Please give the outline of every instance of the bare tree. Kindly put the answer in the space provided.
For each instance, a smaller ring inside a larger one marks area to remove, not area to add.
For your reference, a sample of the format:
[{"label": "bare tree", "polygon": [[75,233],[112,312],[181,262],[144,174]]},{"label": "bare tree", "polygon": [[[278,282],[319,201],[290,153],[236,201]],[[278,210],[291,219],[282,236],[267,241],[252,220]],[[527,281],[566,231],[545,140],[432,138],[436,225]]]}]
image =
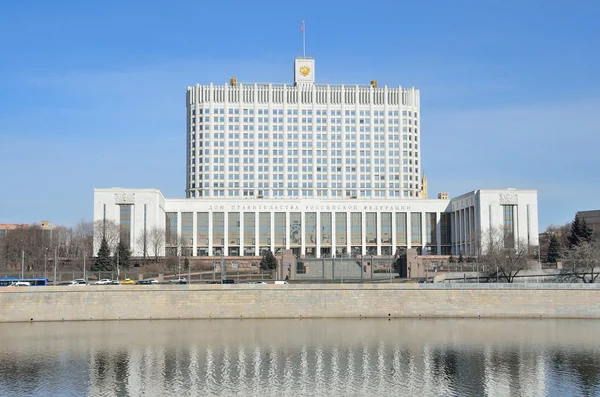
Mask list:
[{"label": "bare tree", "polygon": [[160,254],[165,242],[165,230],[155,226],[150,230],[148,234],[150,247],[154,255],[155,260],[158,264]]},{"label": "bare tree", "polygon": [[111,220],[97,220],[94,224],[94,235],[99,237],[97,240],[98,248],[100,242],[102,238],[106,239],[109,247],[113,253],[116,252],[117,247],[119,242],[120,234],[120,226],[115,222]]},{"label": "bare tree", "polygon": [[36,224],[27,227],[18,228],[7,231],[0,241],[0,262],[6,270],[20,270],[22,262],[25,271],[39,271],[44,269],[49,252],[52,252],[58,240],[58,236],[62,236],[63,232],[62,228],[44,229]]},{"label": "bare tree", "polygon": [[502,229],[494,229],[483,235],[482,246],[482,251],[479,257],[480,263],[486,267],[490,278],[497,277],[504,279],[507,283],[512,283],[519,272],[528,268],[529,248],[526,241],[522,240],[516,240],[511,236],[506,236]]},{"label": "bare tree", "polygon": [[150,234],[149,231],[144,228],[144,229],[138,237],[136,243],[137,249],[142,252],[143,260],[144,265],[146,262],[146,258],[148,257],[151,244]]},{"label": "bare tree", "polygon": [[570,250],[566,250],[563,262],[566,266],[567,271],[569,271],[574,278],[580,280],[585,283],[595,283],[600,274],[600,240],[593,240],[589,242],[584,242]]}]

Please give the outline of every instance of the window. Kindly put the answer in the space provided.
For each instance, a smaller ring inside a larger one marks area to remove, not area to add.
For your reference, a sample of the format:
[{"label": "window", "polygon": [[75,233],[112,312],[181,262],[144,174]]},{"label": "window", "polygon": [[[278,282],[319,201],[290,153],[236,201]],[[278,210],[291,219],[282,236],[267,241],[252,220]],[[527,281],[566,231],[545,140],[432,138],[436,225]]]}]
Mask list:
[{"label": "window", "polygon": [[208,212],[202,213],[197,213],[197,226],[196,230],[197,236],[197,246],[201,246],[208,247],[209,243],[209,223]]},{"label": "window", "polygon": [[192,256],[193,234],[193,212],[182,212],[181,215],[181,220],[182,224],[181,229],[181,239],[180,243],[182,247],[187,247],[186,249],[182,248],[182,255],[187,256]]},{"label": "window", "polygon": [[274,229],[275,246],[280,247],[285,247],[286,243],[286,213],[276,212],[274,215],[275,228]]},{"label": "window", "polygon": [[305,214],[305,223],[306,221],[305,230],[305,240],[306,238],[305,245],[308,246],[316,246],[317,231],[316,228],[316,212],[309,212]]},{"label": "window", "polygon": [[362,245],[362,213],[351,213],[351,245]]},{"label": "window", "polygon": [[290,215],[290,245],[298,246],[301,245],[301,235],[302,231],[301,218],[301,213],[297,212],[291,212]]},{"label": "window", "polygon": [[271,243],[271,222],[270,213],[265,213],[261,212],[259,215],[259,243],[261,246],[270,247]]},{"label": "window", "polygon": [[426,216],[427,241],[428,246],[429,245],[433,245],[437,244],[437,240],[436,236],[437,232],[437,226],[436,213],[427,213]]},{"label": "window", "polygon": [[132,216],[131,212],[132,204],[119,204],[120,210],[120,222],[119,226],[120,232],[120,238],[127,248],[131,249],[130,239],[131,233],[131,216]]},{"label": "window", "polygon": [[214,212],[213,215],[213,246],[224,246],[224,212]]},{"label": "window", "polygon": [[381,244],[385,244],[390,245],[392,244],[392,220],[391,213],[381,213]]},{"label": "window", "polygon": [[407,245],[407,235],[406,231],[407,223],[406,225],[407,219],[407,213],[396,213],[396,245]]},{"label": "window", "polygon": [[339,249],[341,245],[342,246],[346,246],[347,242],[347,222],[346,213],[336,213],[336,245]]},{"label": "window", "polygon": [[321,246],[331,246],[332,242],[332,217],[330,212],[322,212],[320,221],[321,227]]},{"label": "window", "polygon": [[411,213],[411,244],[416,245],[421,245],[422,241],[422,237],[421,230],[422,230],[421,223],[422,225],[421,218],[421,213]]},{"label": "window", "polygon": [[245,212],[244,215],[244,236],[243,238],[244,242],[244,246],[249,246],[253,247],[255,244],[255,234],[256,226],[255,213],[251,212]]},{"label": "window", "polygon": [[450,245],[451,243],[451,230],[450,215],[452,214],[446,213],[441,213],[440,221],[441,243],[443,245]]},{"label": "window", "polygon": [[167,245],[171,245],[173,246],[177,245],[177,212],[166,212],[166,226],[165,230],[166,234],[165,239]]},{"label": "window", "polygon": [[504,248],[508,248],[510,249],[515,248],[514,229],[514,205],[503,205],[503,230]]},{"label": "window", "polygon": [[239,212],[228,212],[228,245],[240,246],[240,216]]},{"label": "window", "polygon": [[367,245],[377,245],[377,213],[370,212],[365,214],[366,218],[365,223],[366,221],[366,241]]}]

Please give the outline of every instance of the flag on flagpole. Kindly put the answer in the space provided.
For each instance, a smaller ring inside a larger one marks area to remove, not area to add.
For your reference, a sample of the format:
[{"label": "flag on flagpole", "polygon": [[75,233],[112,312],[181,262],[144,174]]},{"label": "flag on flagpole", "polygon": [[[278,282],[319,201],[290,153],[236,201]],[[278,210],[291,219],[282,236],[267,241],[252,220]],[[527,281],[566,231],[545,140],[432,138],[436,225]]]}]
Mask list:
[{"label": "flag on flagpole", "polygon": [[305,22],[303,18],[301,28],[301,32],[304,32],[305,28]]}]

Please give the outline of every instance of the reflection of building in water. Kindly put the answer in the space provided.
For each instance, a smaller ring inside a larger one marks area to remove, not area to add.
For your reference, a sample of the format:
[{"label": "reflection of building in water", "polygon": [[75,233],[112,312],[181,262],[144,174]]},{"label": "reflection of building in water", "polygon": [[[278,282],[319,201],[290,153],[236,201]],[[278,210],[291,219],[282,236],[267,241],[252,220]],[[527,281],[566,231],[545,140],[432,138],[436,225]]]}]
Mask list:
[{"label": "reflection of building in water", "polygon": [[543,351],[506,350],[501,347],[487,347],[483,350],[464,346],[447,346],[426,345],[419,349],[409,349],[399,344],[393,345],[382,343],[347,346],[339,345],[296,346],[289,348],[275,345],[263,346],[212,346],[164,349],[157,347],[124,348],[119,350],[98,350],[92,354],[90,366],[91,379],[89,394],[100,395],[108,389],[124,395],[143,395],[149,391],[154,395],[185,394],[197,395],[228,390],[241,395],[254,394],[258,389],[268,395],[292,392],[296,395],[313,395],[314,391],[327,391],[349,395],[460,395],[502,396],[521,395],[546,395],[546,375]]},{"label": "reflection of building in water", "polygon": [[487,345],[484,351],[485,362],[484,367],[485,368],[484,381],[486,395],[491,396],[543,396],[547,395],[546,363],[544,357],[543,352],[536,349],[531,350],[527,350],[522,347],[507,348],[503,346],[491,346]]}]

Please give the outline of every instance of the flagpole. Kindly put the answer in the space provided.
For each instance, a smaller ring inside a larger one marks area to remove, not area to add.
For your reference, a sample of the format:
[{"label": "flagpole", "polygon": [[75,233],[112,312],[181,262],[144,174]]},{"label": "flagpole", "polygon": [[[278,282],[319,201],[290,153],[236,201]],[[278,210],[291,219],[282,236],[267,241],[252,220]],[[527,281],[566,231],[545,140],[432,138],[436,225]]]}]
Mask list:
[{"label": "flagpole", "polygon": [[303,55],[304,59],[306,57],[305,46],[305,30],[306,32],[305,26],[305,22],[303,18],[302,24],[303,42]]}]

